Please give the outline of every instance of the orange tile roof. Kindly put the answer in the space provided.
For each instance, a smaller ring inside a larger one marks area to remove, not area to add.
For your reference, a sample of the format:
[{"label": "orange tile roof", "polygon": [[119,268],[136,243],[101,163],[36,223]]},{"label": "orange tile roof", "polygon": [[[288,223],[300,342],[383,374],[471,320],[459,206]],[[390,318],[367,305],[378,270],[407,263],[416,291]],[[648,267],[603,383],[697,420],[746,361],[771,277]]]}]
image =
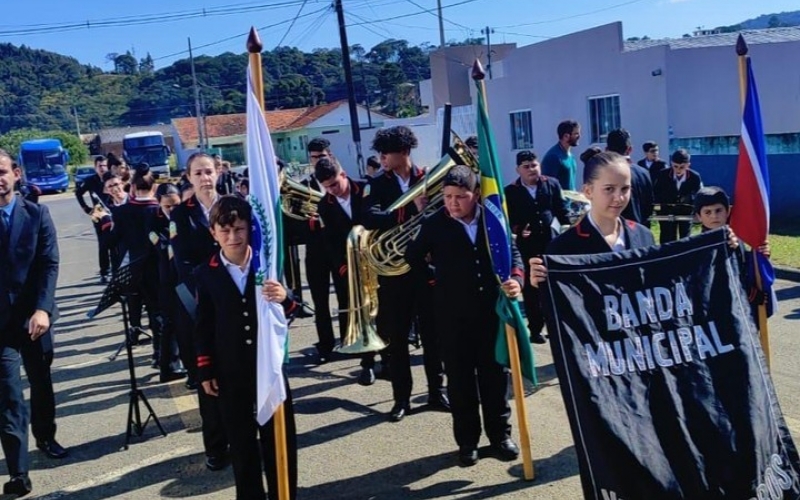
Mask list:
[{"label": "orange tile roof", "polygon": [[[270,110],[265,113],[266,120],[271,132],[284,132],[303,128],[336,109],[347,101],[341,100],[332,103],[309,107],[288,109]],[[205,128],[210,138],[242,135],[246,134],[246,114],[211,115],[205,117]],[[197,119],[193,117],[177,118],[172,120],[183,144],[190,147],[198,142],[197,127]]]}]

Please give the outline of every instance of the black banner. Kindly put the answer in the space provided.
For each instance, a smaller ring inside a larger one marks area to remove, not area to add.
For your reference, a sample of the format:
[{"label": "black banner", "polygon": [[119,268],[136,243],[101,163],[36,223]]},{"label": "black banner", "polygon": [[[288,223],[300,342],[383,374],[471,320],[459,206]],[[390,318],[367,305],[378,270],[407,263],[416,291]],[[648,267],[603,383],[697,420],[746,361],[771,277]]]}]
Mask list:
[{"label": "black banner", "polygon": [[619,253],[572,256],[545,256],[549,276],[542,293],[554,359],[578,457],[585,499],[609,500],[800,499],[800,460],[780,409],[740,281],[735,258],[730,256],[725,229],[721,229],[668,245]]}]

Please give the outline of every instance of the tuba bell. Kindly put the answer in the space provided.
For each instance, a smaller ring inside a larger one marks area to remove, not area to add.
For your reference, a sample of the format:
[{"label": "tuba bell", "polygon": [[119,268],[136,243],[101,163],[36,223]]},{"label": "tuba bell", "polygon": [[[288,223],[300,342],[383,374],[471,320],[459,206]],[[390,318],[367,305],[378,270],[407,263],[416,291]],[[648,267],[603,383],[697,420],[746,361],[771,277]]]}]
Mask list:
[{"label": "tuba bell", "polygon": [[377,306],[378,302],[377,291],[378,285],[376,272],[367,264],[366,260],[361,256],[364,251],[366,242],[365,235],[368,231],[362,226],[358,225],[353,227],[348,237],[346,249],[348,272],[348,291],[350,299],[347,329],[342,345],[337,351],[347,354],[356,354],[383,350],[388,344],[378,335],[375,321],[377,316]]},{"label": "tuba bell", "polygon": [[280,181],[281,207],[284,214],[289,217],[296,220],[306,221],[312,218],[317,214],[318,204],[324,196],[323,192],[316,190],[293,179],[282,171],[279,180]]}]

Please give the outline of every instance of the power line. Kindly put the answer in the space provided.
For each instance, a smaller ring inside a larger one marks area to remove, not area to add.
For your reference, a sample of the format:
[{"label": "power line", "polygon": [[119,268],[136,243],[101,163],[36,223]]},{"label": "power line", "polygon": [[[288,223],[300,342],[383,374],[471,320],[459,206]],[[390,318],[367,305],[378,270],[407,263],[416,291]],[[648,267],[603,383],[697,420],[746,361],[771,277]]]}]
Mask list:
[{"label": "power line", "polygon": [[291,30],[294,26],[307,2],[307,0],[303,0],[303,1],[296,15],[295,15],[286,31],[278,43],[277,42],[276,48],[281,46],[283,42],[288,35]]},{"label": "power line", "polygon": [[[368,24],[389,21],[400,19],[408,18],[427,13],[431,9],[426,9],[421,11],[404,14],[381,19],[374,20],[367,23],[363,22],[357,23],[351,23],[347,25],[347,27],[356,26],[360,26],[364,24]],[[459,6],[475,2],[480,0],[464,0],[451,4],[442,6],[442,9],[450,8]]]},{"label": "power line", "polygon": [[[434,9],[427,9],[419,4],[413,0],[405,0],[409,3],[417,7],[430,14],[434,17],[438,18],[438,13],[434,12]],[[458,23],[452,21],[444,17],[443,16],[443,20],[455,26],[459,27],[463,29],[470,30],[471,28]]]},{"label": "power line", "polygon": [[629,5],[637,3],[645,0],[631,0],[626,2],[578,14],[552,19],[541,21],[511,25],[500,26],[497,28],[512,28],[546,24],[582,17],[606,11]]}]

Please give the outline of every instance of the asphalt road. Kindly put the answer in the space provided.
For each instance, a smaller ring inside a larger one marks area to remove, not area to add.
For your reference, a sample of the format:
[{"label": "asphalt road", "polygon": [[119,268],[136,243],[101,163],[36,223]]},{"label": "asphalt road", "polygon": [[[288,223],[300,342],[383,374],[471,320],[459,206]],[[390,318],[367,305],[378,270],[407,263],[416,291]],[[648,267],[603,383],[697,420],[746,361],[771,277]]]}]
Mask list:
[{"label": "asphalt road", "polygon": [[[414,388],[415,412],[400,423],[388,423],[385,416],[392,404],[390,384],[381,380],[369,388],[354,384],[359,368],[357,359],[338,360],[322,366],[312,364],[314,333],[312,319],[297,320],[291,331],[290,381],[295,399],[298,432],[300,499],[471,499],[577,499],[581,497],[575,454],[548,346],[535,346],[541,386],[528,391],[526,401],[536,476],[533,482],[523,481],[521,462],[505,463],[484,457],[475,468],[458,468],[449,415],[424,410],[426,388],[419,383]],[[36,450],[31,439],[31,475],[36,499],[140,499],[171,498],[234,499],[232,471],[210,472],[205,469],[195,396],[184,388],[182,381],[159,385],[157,372],[149,367],[150,346],[134,350],[136,374],[145,394],[168,434],[163,438],[151,421],[140,438],[135,436],[128,451],[122,450],[129,399],[128,369],[125,356],[108,361],[123,339],[118,307],[89,322],[85,315],[97,302],[102,291],[97,278],[95,233],[71,194],[44,197],[58,226],[61,254],[61,269],[57,294],[62,316],[57,326],[54,378],[58,409],[58,440],[70,449],[71,456],[63,461],[52,461]],[[784,412],[795,437],[800,431],[800,391],[796,361],[800,355],[800,339],[797,335],[800,316],[800,283],[780,281],[776,289],[781,302],[779,316],[771,321],[773,353],[773,375]],[[413,354],[415,382],[425,380],[418,351]]]}]

